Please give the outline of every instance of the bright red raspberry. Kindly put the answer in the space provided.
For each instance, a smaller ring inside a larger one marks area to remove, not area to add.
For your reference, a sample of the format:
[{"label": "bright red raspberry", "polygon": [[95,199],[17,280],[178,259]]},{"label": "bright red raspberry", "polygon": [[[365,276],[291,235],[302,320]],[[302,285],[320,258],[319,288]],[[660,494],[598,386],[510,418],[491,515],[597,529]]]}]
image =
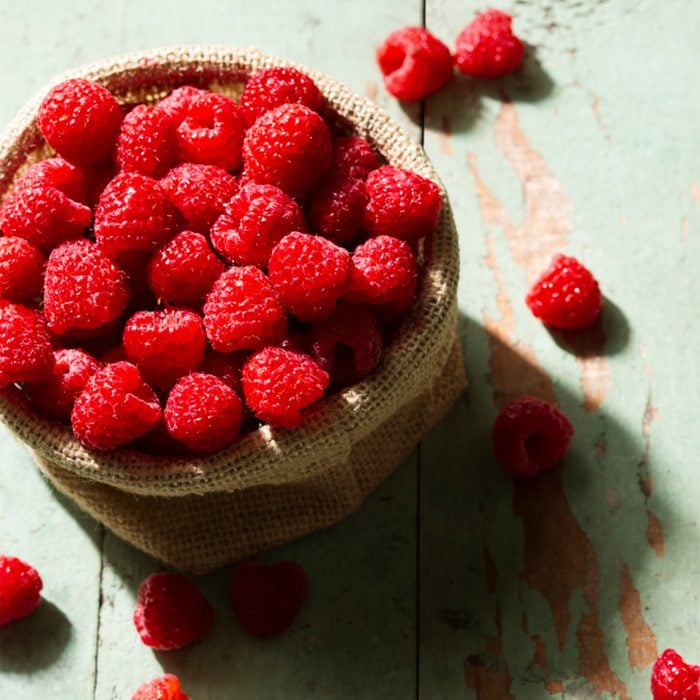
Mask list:
[{"label": "bright red raspberry", "polygon": [[196,452],[213,452],[224,448],[233,443],[240,430],[242,414],[242,402],[234,390],[222,380],[210,374],[196,372],[180,379],[170,391],[164,411],[164,416],[168,431],[174,438]]},{"label": "bright red raspberry", "polygon": [[246,403],[259,419],[275,426],[290,428],[297,427],[303,420],[303,410],[322,397],[329,384],[329,375],[313,359],[302,353],[277,347],[269,346],[259,351],[250,357],[243,366],[242,381]]},{"label": "bright red raspberry", "polygon": [[206,338],[200,316],[189,310],[169,308],[164,310],[137,312],[127,321],[123,336],[123,343],[129,360],[138,367],[145,381],[159,389],[168,389],[181,377],[197,368],[204,356],[206,345]]},{"label": "bright red raspberry", "polygon": [[268,278],[257,267],[248,266],[244,267],[233,267],[225,271],[215,283],[208,295],[204,307],[204,323],[207,336],[213,348],[219,352],[228,353],[245,349],[255,349],[278,342],[285,336],[287,329],[287,318],[285,310]]},{"label": "bright red raspberry", "polygon": [[67,161],[60,157],[51,157],[32,165],[25,174],[23,179],[34,179],[45,182],[61,191],[70,199],[76,202],[90,204],[87,194],[94,168],[86,170]]},{"label": "bright red raspberry", "polygon": [[565,455],[574,431],[567,417],[555,406],[540,399],[526,396],[512,401],[506,405],[497,417],[493,425],[492,435],[494,451],[497,458],[511,475],[521,477],[532,477],[557,465]]},{"label": "bright red raspberry", "polygon": [[700,698],[700,666],[687,664],[677,652],[671,649],[666,649],[657,659],[652,670],[651,679],[651,688],[653,700],[691,700]]},{"label": "bright red raspberry", "polygon": [[225,205],[236,192],[237,186],[235,178],[223,169],[212,165],[185,163],[172,169],[160,182],[172,204],[177,208],[189,229],[199,233],[208,233],[211,226],[224,211]]},{"label": "bright red raspberry", "polygon": [[2,236],[0,240],[0,298],[16,301],[24,301],[33,299],[40,295],[43,287],[43,276],[46,259],[40,251],[25,239],[17,237],[10,237]]},{"label": "bright red raspberry", "polygon": [[274,249],[270,258],[269,267],[270,279],[288,311],[302,321],[320,321],[332,312],[337,300],[347,289],[351,273],[351,262],[349,253],[325,238],[303,233],[295,232],[286,236]]},{"label": "bright red raspberry", "polygon": [[148,576],[139,587],[136,606],[133,617],[134,623],[141,640],[145,645],[158,650],[170,650],[184,647],[204,637],[212,626],[214,617],[213,608],[194,583],[183,575],[167,572],[162,572]]},{"label": "bright red raspberry", "polygon": [[365,180],[371,171],[379,167],[379,157],[366,140],[357,136],[339,136],[332,140],[332,158],[327,177],[344,179],[349,177],[354,179]]},{"label": "bright red raspberry", "polygon": [[0,626],[27,616],[35,610],[41,601],[40,593],[43,585],[40,575],[32,566],[17,558],[4,555],[0,555]]},{"label": "bright red raspberry", "polygon": [[365,211],[364,224],[371,236],[387,235],[413,242],[431,234],[436,227],[442,206],[442,198],[439,187],[433,182],[413,172],[388,166],[384,166],[371,172],[367,178],[366,185],[369,202]]},{"label": "bright red raspberry", "polygon": [[93,82],[83,79],[70,79],[54,87],[43,100],[38,113],[37,123],[45,139],[54,150],[65,159],[78,165],[89,164],[102,160],[111,154],[117,137],[122,119],[121,109],[115,97],[105,88]]},{"label": "bright red raspberry", "polygon": [[185,118],[187,113],[191,107],[199,98],[207,93],[207,91],[193,86],[185,85],[174,90],[157,104],[158,108],[165,112],[170,118],[173,124],[180,124]]},{"label": "bright red raspberry", "polygon": [[531,288],[526,297],[526,302],[534,316],[553,328],[566,329],[582,329],[592,324],[601,312],[603,300],[598,283],[590,271],[574,258],[557,253],[552,260],[549,266]]},{"label": "bright red raspberry", "polygon": [[383,75],[387,91],[397,99],[407,101],[424,99],[444,86],[452,78],[453,68],[453,60],[449,48],[425,28],[419,27],[407,27],[391,33],[377,49],[376,58]]},{"label": "bright red raspberry", "polygon": [[295,198],[300,198],[308,194],[323,176],[330,165],[331,155],[331,145],[329,131],[323,119],[315,112],[300,104],[286,104],[264,114],[246,133],[243,148],[243,157],[247,176],[253,181],[263,184],[273,184]]},{"label": "bright red raspberry", "polygon": [[308,207],[309,222],[313,231],[335,241],[341,242],[350,240],[359,235],[362,229],[364,212],[368,202],[365,184],[362,180],[350,177],[343,178],[329,178],[311,194]]},{"label": "bright red raspberry", "polygon": [[140,686],[130,700],[189,700],[188,696],[182,692],[179,679],[175,675],[168,674],[152,680]]},{"label": "bright red raspberry", "polygon": [[156,106],[143,104],[137,106],[126,115],[122,123],[116,146],[115,160],[122,172],[136,173],[155,178],[160,178],[176,163],[177,155],[174,125],[166,112]]},{"label": "bright red raspberry", "polygon": [[94,244],[86,240],[63,243],[51,252],[46,268],[44,288],[44,308],[49,328],[56,335],[75,337],[85,337],[99,334],[112,327],[126,307],[130,296],[125,273]]},{"label": "bright red raspberry", "polygon": [[154,392],[143,380],[137,368],[129,362],[117,362],[105,366],[89,378],[83,391],[78,395],[73,408],[71,418],[74,435],[86,447],[97,450],[108,450],[118,447],[144,435],[154,428],[163,416],[158,399]]},{"label": "bright red raspberry", "polygon": [[240,100],[240,108],[246,128],[250,127],[257,119],[267,112],[284,104],[294,103],[303,105],[316,112],[321,110],[323,103],[323,97],[319,89],[311,78],[298,70],[290,67],[274,67],[258,72],[249,79]]},{"label": "bright red raspberry", "polygon": [[512,31],[512,17],[501,10],[489,10],[478,15],[458,36],[455,57],[456,64],[462,73],[477,78],[498,78],[519,69],[523,59],[525,48],[523,43]]},{"label": "bright red raspberry", "polygon": [[284,561],[269,565],[259,563],[252,561],[244,561],[233,570],[229,591],[230,601],[235,614],[243,628],[251,634],[260,637],[272,637],[283,633],[291,624],[302,608],[308,593],[308,580],[304,569],[296,562]]},{"label": "bright red raspberry", "polygon": [[238,394],[242,394],[241,377],[242,366],[247,358],[247,352],[227,353],[226,354],[213,351],[208,351],[197,371],[216,376],[230,387]]},{"label": "bright red raspberry", "polygon": [[238,191],[226,206],[226,212],[216,221],[211,231],[212,245],[229,261],[241,265],[253,265],[266,268],[273,248],[284,236],[293,231],[305,231],[307,227],[302,213],[298,205],[291,197],[275,186],[250,183]]}]

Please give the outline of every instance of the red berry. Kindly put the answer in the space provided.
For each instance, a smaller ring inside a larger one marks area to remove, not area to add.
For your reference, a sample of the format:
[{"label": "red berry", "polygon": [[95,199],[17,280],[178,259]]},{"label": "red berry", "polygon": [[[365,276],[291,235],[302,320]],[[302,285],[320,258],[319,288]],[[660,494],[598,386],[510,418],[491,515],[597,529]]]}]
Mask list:
[{"label": "red berry", "polygon": [[185,118],[187,113],[191,107],[199,98],[207,93],[207,91],[193,86],[185,85],[174,90],[157,104],[158,108],[166,113],[174,124],[180,124]]},{"label": "red berry", "polygon": [[398,99],[407,101],[424,99],[444,86],[451,79],[453,68],[453,59],[447,46],[423,27],[407,27],[391,33],[377,49],[377,61],[384,76],[385,84],[389,93]]},{"label": "red berry", "polygon": [[512,401],[500,412],[493,425],[492,436],[495,455],[511,475],[521,477],[532,477],[557,465],[565,455],[574,431],[567,417],[556,407],[540,399],[525,396]]},{"label": "red berry", "polygon": [[549,266],[532,287],[526,296],[526,303],[534,315],[552,328],[567,329],[582,329],[592,324],[600,313],[603,301],[599,286],[592,273],[575,258],[557,254],[552,260]]},{"label": "red berry", "polygon": [[210,604],[191,580],[177,573],[163,572],[150,575],[140,584],[133,620],[141,640],[145,645],[158,650],[170,650],[184,647],[204,637],[212,626],[214,613]]},{"label": "red berry", "polygon": [[458,35],[455,58],[456,64],[462,73],[477,78],[497,78],[517,70],[522,62],[525,48],[523,43],[512,31],[512,17],[501,10],[489,10],[479,15]]},{"label": "red berry", "polygon": [[313,192],[310,198],[308,212],[310,225],[315,232],[335,241],[348,241],[359,235],[362,229],[364,212],[368,202],[365,184],[362,180],[350,177],[343,178],[327,178],[322,185]]},{"label": "red berry", "polygon": [[4,555],[0,555],[0,626],[27,616],[35,610],[41,601],[40,594],[43,584],[39,574],[34,568],[17,558]]},{"label": "red berry", "polygon": [[87,195],[94,169],[86,170],[67,161],[60,157],[51,157],[32,165],[25,174],[23,179],[34,179],[42,181],[58,189],[70,199],[82,203],[90,204]]},{"label": "red berry", "polygon": [[700,697],[700,666],[687,664],[679,654],[673,650],[667,648],[657,659],[652,670],[651,679],[651,687],[653,700],[692,700]]},{"label": "red berry", "polygon": [[199,372],[213,375],[221,380],[238,394],[242,393],[241,380],[241,372],[243,364],[247,358],[247,353],[243,352],[231,353],[221,353],[214,351],[208,351],[198,369]]},{"label": "red berry", "polygon": [[328,178],[337,178],[344,179],[349,177],[354,179],[365,180],[371,171],[379,168],[379,157],[366,140],[357,136],[339,136],[332,141],[332,160],[327,174]]},{"label": "red berry", "polygon": [[43,286],[43,276],[46,259],[40,251],[25,239],[16,237],[0,237],[0,297],[16,301],[24,301],[33,299],[41,294]]},{"label": "red berry", "polygon": [[122,119],[122,113],[118,102],[108,90],[93,82],[83,79],[70,79],[58,85],[51,90],[41,104],[37,120],[38,125],[45,139],[54,150],[65,159],[78,165],[94,163],[110,155],[113,149]]},{"label": "red berry", "polygon": [[189,700],[188,696],[182,692],[179,679],[175,676],[171,674],[168,674],[152,680],[140,686],[130,700]]},{"label": "red berry", "polygon": [[289,627],[300,611],[306,599],[308,588],[308,580],[304,569],[296,562],[284,561],[269,565],[262,564],[246,560],[235,568],[232,575],[229,592],[231,604],[235,614],[244,629],[251,634],[260,637],[269,637],[281,634]]}]

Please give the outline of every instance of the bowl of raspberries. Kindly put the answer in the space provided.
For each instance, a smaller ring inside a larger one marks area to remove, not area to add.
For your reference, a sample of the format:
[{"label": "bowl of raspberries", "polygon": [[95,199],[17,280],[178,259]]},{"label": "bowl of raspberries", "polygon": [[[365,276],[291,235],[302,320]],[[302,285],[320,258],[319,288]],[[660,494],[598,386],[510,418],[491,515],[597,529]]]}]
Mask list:
[{"label": "bowl of raspberries", "polygon": [[446,195],[423,151],[379,107],[326,76],[250,49],[180,47],[120,56],[63,76],[27,105],[0,139],[0,418],[29,446],[49,480],[105,525],[141,549],[179,567],[203,572],[332,524],[357,508],[444,414],[465,384],[455,333],[458,254],[456,233]]}]

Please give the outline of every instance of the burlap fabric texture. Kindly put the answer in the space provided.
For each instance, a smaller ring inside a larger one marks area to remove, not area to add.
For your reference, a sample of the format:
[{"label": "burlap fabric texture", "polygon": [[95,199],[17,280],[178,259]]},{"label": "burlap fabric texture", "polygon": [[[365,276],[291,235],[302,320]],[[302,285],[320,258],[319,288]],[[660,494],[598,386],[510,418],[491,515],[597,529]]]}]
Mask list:
[{"label": "burlap fabric texture", "polygon": [[[173,566],[201,573],[329,526],[356,510],[366,496],[385,480],[448,409],[465,385],[461,356],[455,337],[457,284],[459,267],[457,236],[444,189],[445,205],[438,229],[425,252],[424,276],[417,304],[396,338],[386,350],[380,367],[366,380],[322,401],[298,430],[280,430],[265,426],[243,437],[229,449],[204,458],[171,459],[125,451],[98,453],[85,449],[72,436],[69,428],[38,418],[17,391],[7,390],[0,398],[0,417],[32,450],[42,471],[55,486],[123,539]],[[238,94],[246,77],[264,68],[292,64],[252,49],[206,46],[192,46],[134,53],[95,64],[57,78],[86,77],[107,86],[123,103],[154,101],[181,84],[196,84],[231,94]],[[411,170],[440,183],[422,149],[378,106],[326,76],[300,66],[317,82],[341,126],[368,139],[390,164]],[[44,91],[22,110],[0,139],[0,194],[4,194],[27,165],[50,154],[34,122]]]}]

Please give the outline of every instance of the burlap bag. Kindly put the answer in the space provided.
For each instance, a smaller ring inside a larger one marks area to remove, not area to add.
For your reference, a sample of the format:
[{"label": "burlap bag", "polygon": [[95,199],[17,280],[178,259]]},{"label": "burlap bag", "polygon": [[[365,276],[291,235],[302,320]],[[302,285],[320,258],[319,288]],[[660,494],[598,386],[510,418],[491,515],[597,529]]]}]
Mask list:
[{"label": "burlap bag", "polygon": [[[6,390],[0,400],[0,418],[31,448],[42,471],[56,487],[111,530],[140,549],[178,567],[201,573],[330,525],[351,513],[401,462],[448,409],[465,385],[461,356],[455,339],[456,291],[459,267],[457,237],[447,197],[441,220],[425,258],[424,278],[416,307],[384,354],[381,366],[365,381],[325,399],[298,430],[278,430],[265,426],[243,438],[229,449],[205,458],[171,459],[124,451],[96,454],[74,441],[68,428],[40,419],[16,390]],[[256,50],[197,46],[139,52],[108,60],[60,77],[86,77],[104,84],[124,103],[155,100],[182,84],[197,84],[232,94],[238,92],[245,77],[267,67],[292,64]],[[302,67],[318,84],[341,124],[369,140],[391,165],[410,169],[439,182],[422,149],[379,107],[330,78]],[[26,165],[49,154],[34,122],[43,93],[26,106],[0,139],[0,194],[4,194]]]}]

